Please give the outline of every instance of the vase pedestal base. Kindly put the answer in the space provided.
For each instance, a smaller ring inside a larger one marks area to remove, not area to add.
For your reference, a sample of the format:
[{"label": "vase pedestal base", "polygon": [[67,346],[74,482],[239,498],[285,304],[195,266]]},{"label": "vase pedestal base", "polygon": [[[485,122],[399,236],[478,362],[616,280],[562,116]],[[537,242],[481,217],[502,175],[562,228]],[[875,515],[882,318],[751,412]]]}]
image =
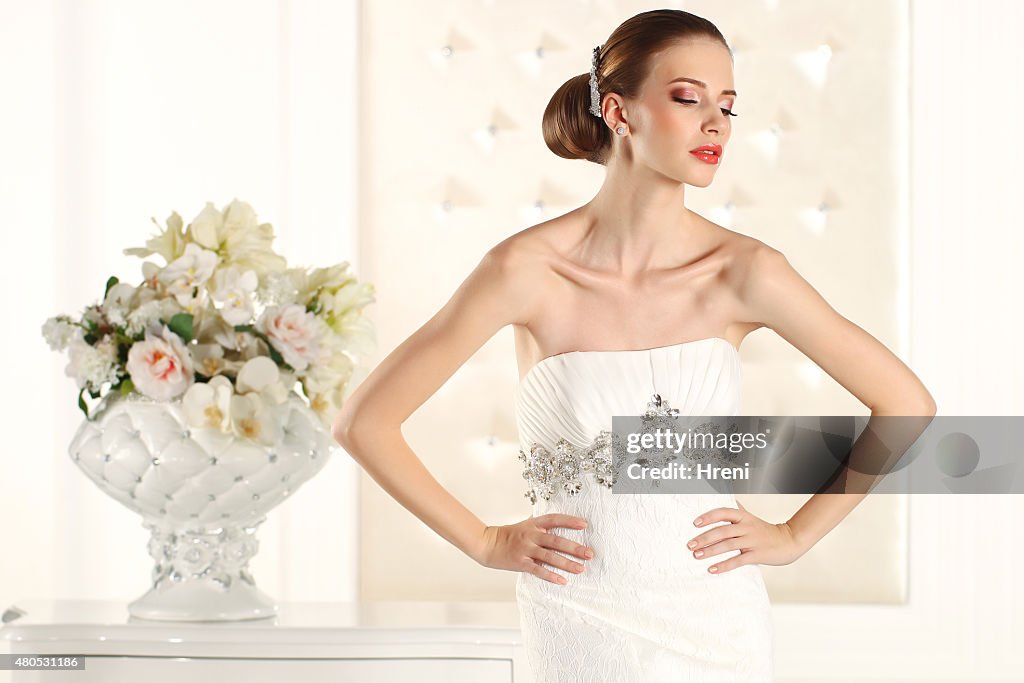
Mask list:
[{"label": "vase pedestal base", "polygon": [[212,579],[189,579],[179,582],[165,580],[128,605],[128,610],[132,617],[150,620],[169,621],[232,621],[269,618],[277,615],[277,607],[273,600],[256,586],[234,576],[230,586],[226,587]]}]

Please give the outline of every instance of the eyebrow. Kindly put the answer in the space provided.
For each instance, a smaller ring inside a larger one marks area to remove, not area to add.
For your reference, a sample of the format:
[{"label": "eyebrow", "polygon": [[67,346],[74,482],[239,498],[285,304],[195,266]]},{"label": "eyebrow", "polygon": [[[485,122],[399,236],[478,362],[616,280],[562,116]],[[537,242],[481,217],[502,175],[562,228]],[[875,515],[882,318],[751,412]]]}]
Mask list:
[{"label": "eyebrow", "polygon": [[[678,77],[668,82],[669,84],[682,81],[694,84],[706,89],[707,88],[707,84],[699,80],[686,77]],[[737,96],[736,90],[727,89],[722,91],[722,94],[727,94]]]}]

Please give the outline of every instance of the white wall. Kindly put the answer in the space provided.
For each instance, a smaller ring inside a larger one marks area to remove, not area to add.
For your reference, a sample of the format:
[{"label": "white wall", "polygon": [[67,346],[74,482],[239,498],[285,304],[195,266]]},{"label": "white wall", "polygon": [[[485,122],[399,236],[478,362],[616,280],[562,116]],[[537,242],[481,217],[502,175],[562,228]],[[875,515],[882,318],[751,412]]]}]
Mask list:
[{"label": "white wall", "polygon": [[[151,564],[140,519],[101,492],[73,465],[66,448],[81,419],[74,382],[63,374],[67,356],[50,351],[39,332],[44,319],[59,313],[76,314],[100,297],[110,274],[137,284],[142,260],[121,254],[123,247],[140,246],[173,209],[189,222],[208,200],[221,207],[238,196],[275,227],[275,248],[291,265],[324,266],[349,260],[358,275],[356,182],[358,9],[353,1],[224,0],[165,3],[118,0],[27,2],[5,0],[0,9],[0,58],[5,107],[0,112],[4,262],[0,269],[7,334],[2,336],[8,390],[0,400],[6,442],[2,454],[0,601],[4,606],[28,597],[135,598],[147,589]],[[259,585],[275,599],[344,600],[355,594],[355,470],[352,461],[340,451],[321,473],[271,513],[258,535],[262,547],[250,566]]]},{"label": "white wall", "polygon": [[[936,397],[940,415],[1024,415],[1024,373],[1017,345],[1024,331],[1015,296],[1024,290],[1024,276],[1019,261],[1024,250],[1019,205],[1019,162],[1024,152],[1024,133],[1013,116],[1024,104],[1019,66],[1022,57],[1019,37],[1024,5],[1016,0],[986,0],[970,3],[947,0],[912,0],[909,5],[910,37],[907,125],[910,187],[907,287],[910,295],[906,322],[912,366]],[[909,600],[907,606],[812,607],[778,606],[780,675],[808,680],[1024,681],[1019,655],[1024,599],[1018,576],[1024,557],[1019,542],[1024,514],[1023,496],[993,494],[964,496],[911,495],[909,515]],[[879,94],[869,90],[856,96],[874,99]],[[989,146],[984,156],[971,146]]]}]

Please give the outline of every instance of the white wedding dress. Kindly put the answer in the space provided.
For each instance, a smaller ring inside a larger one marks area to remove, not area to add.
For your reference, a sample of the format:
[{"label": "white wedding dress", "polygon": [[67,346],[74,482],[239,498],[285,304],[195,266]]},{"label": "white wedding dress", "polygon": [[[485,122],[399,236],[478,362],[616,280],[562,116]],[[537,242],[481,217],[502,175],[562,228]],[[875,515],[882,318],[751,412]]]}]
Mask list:
[{"label": "white wedding dress", "polygon": [[[738,554],[738,550],[696,559],[685,543],[705,530],[728,522],[696,527],[692,522],[699,514],[720,507],[738,507],[733,494],[615,494],[590,470],[571,478],[578,492],[563,478],[555,482],[538,475],[548,454],[569,452],[579,461],[594,451],[600,432],[612,430],[612,415],[642,415],[654,393],[681,415],[733,416],[739,411],[742,369],[737,349],[724,338],[714,337],[649,349],[618,351],[574,351],[547,357],[525,374],[516,391],[516,414],[528,497],[533,501],[533,516],[560,512],[586,519],[587,529],[551,528],[551,532],[593,548],[596,556],[588,561],[562,552],[586,567],[580,574],[544,564],[545,568],[568,579],[562,586],[523,571],[518,574],[516,590],[524,646],[535,683],[763,682],[772,680],[774,631],[769,600],[759,565],[750,564],[716,575],[706,568]],[[574,447],[564,451],[555,446],[562,438]]]}]

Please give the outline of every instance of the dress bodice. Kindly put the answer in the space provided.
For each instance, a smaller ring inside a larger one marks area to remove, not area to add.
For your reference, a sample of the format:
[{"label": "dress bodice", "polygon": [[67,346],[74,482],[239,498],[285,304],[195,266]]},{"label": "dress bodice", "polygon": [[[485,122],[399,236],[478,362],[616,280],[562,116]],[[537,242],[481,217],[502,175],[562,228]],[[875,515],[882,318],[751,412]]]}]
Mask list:
[{"label": "dress bodice", "polygon": [[733,493],[714,490],[673,495],[654,490],[620,495],[607,483],[617,467],[609,467],[608,437],[615,415],[648,417],[654,405],[654,416],[737,416],[740,408],[742,367],[738,351],[728,340],[716,337],[649,349],[614,351],[574,351],[544,358],[524,376],[516,391],[516,414],[532,516],[565,515],[586,521],[587,527],[544,524],[550,534],[593,549],[594,557],[585,561],[551,543],[552,552],[586,567],[581,573],[544,557],[535,562],[564,581],[559,585],[531,571],[520,572],[515,589],[530,672],[538,683],[573,681],[635,683],[657,681],[766,682],[772,679],[773,622],[770,602],[758,564],[748,563],[722,573],[710,573],[709,567],[740,554],[726,549],[698,559],[685,544],[700,533],[692,521],[711,510],[738,507]]},{"label": "dress bodice", "polygon": [[[740,411],[742,367],[738,351],[727,339],[711,337],[651,349],[603,351],[572,351],[547,357],[529,370],[519,383],[516,393],[516,418],[521,448],[520,459],[526,466],[523,475],[532,485],[527,495],[535,503],[534,491],[552,492],[581,482],[580,471],[596,471],[604,485],[611,486],[600,474],[607,471],[608,439],[614,415],[643,415],[655,393],[680,415],[707,416],[733,416]],[[572,471],[575,476],[560,476],[564,471]]]}]

